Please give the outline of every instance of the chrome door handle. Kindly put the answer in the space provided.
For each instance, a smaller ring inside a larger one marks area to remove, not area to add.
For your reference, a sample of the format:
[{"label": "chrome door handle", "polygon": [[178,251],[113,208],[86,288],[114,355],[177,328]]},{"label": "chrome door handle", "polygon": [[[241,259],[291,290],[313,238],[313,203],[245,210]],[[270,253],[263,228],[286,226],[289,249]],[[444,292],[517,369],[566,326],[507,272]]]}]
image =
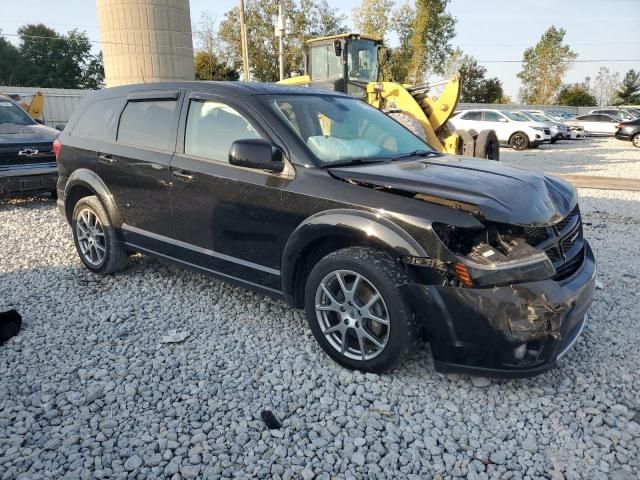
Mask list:
[{"label": "chrome door handle", "polygon": [[110,165],[114,164],[116,160],[110,155],[108,154],[99,154],[98,157],[99,161],[100,161],[103,163]]},{"label": "chrome door handle", "polygon": [[179,170],[175,170],[171,172],[174,176],[182,180],[187,181],[191,181],[194,179],[194,175],[189,174]]}]

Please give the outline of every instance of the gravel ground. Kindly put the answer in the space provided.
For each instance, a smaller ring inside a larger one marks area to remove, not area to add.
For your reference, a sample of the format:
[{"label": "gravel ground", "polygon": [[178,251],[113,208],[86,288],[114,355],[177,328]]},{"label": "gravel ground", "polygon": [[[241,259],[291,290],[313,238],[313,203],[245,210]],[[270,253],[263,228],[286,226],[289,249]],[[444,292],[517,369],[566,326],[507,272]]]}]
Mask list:
[{"label": "gravel ground", "polygon": [[[354,373],[334,365],[318,348],[300,312],[249,291],[138,256],[126,272],[104,278],[85,271],[76,255],[68,226],[59,218],[51,200],[35,199],[0,204],[0,310],[15,306],[25,318],[23,331],[0,349],[0,479],[85,478],[325,478],[637,479],[640,472],[640,373],[638,368],[640,299],[638,284],[640,193],[582,190],[581,194],[587,235],[596,250],[603,290],[598,290],[583,337],[555,370],[529,380],[494,380],[435,374],[427,345],[418,349],[403,366],[385,375]],[[259,416],[263,410],[271,410],[282,422],[282,429],[268,430]],[[190,333],[181,344],[163,344],[159,341],[171,330]]]},{"label": "gravel ground", "polygon": [[559,174],[573,174],[631,178],[640,178],[640,149],[633,147],[632,142],[623,141],[610,137],[589,137],[583,140],[568,140],[560,141],[555,144],[545,144],[535,149],[519,152],[505,147],[501,148],[501,161],[509,163],[523,168]]}]

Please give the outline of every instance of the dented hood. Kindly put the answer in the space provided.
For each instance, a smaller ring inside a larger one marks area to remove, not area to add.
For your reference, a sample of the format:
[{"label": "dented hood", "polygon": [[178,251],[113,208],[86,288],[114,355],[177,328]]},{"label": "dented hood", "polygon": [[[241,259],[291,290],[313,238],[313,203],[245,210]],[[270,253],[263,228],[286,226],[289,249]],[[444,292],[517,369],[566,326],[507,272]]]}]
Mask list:
[{"label": "dented hood", "polygon": [[525,226],[554,224],[568,215],[578,202],[575,189],[562,179],[509,166],[500,162],[447,155],[440,157],[410,161],[399,161],[328,169],[334,177],[373,187],[381,187],[416,195],[423,200],[455,207],[457,202],[462,203],[461,208],[468,210],[473,205],[489,221]]}]

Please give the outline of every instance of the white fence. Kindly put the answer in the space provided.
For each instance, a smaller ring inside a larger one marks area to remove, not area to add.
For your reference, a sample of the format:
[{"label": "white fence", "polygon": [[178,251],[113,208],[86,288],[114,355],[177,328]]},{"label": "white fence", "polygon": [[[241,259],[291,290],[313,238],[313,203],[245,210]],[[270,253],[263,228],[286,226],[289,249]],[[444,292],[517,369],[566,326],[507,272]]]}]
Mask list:
[{"label": "white fence", "polygon": [[44,96],[43,119],[48,126],[54,127],[61,124],[65,126],[75,109],[82,101],[85,95],[91,91],[87,90],[63,89],[28,87],[20,87],[0,86],[0,93],[7,94],[16,94],[20,96],[24,102],[29,103],[36,92],[41,91]]}]

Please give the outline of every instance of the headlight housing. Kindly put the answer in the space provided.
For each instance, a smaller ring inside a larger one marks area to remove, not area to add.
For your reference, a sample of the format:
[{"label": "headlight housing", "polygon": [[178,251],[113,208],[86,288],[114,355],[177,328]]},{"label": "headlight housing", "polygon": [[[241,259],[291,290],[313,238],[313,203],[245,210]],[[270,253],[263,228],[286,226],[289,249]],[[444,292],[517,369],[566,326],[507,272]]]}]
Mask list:
[{"label": "headlight housing", "polygon": [[544,128],[543,127],[533,126],[534,127],[530,127],[533,129],[539,131],[544,131]]},{"label": "headlight housing", "polygon": [[435,233],[453,256],[451,263],[452,271],[463,287],[484,287],[505,285],[547,279],[555,275],[555,268],[545,253],[528,244],[522,227],[494,224],[490,224],[484,229],[468,229],[437,223],[432,226]]}]

